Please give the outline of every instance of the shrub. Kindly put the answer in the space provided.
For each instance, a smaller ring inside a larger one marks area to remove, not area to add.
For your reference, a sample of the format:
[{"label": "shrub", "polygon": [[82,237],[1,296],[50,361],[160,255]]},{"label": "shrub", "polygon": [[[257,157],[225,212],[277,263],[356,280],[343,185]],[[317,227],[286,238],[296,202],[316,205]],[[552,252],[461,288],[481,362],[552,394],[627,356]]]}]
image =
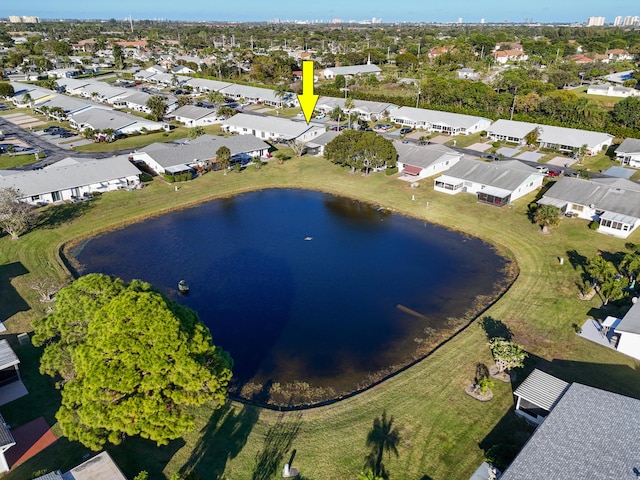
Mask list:
[{"label": "shrub", "polygon": [[477,384],[479,393],[486,396],[491,390],[494,386],[495,385],[493,381],[488,377],[485,376],[479,380]]},{"label": "shrub", "polygon": [[588,223],[590,224],[588,225],[589,229],[594,230],[598,230],[599,226],[599,222],[595,220],[592,221]]},{"label": "shrub", "polygon": [[395,174],[398,173],[398,167],[396,166],[392,167],[390,167],[385,170],[385,174],[390,176]]},{"label": "shrub", "polygon": [[145,183],[147,182],[151,182],[153,179],[152,175],[151,175],[148,173],[144,172],[140,174],[140,178],[141,182]]},{"label": "shrub", "polygon": [[499,148],[501,145],[502,144],[498,141],[496,141],[492,143],[492,147],[497,148]]},{"label": "shrub", "polygon": [[498,444],[491,447],[485,454],[485,461],[501,470],[505,470],[513,460],[517,454],[519,450],[516,446],[512,445]]}]

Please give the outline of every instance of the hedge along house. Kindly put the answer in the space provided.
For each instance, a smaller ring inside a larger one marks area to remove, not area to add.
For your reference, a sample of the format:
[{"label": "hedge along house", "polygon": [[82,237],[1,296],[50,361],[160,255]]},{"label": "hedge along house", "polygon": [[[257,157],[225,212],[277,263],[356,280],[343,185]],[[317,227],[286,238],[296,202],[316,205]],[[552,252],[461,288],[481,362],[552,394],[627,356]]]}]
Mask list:
[{"label": "hedge along house", "polygon": [[608,148],[612,143],[614,136],[604,133],[569,128],[500,119],[487,129],[487,134],[493,141],[505,141],[522,145],[526,144],[526,136],[538,128],[537,142],[540,148],[554,149],[562,152],[569,153],[578,151],[586,144],[586,155],[595,155]]},{"label": "hedge along house", "polygon": [[228,137],[208,135],[204,135],[192,140],[182,143],[155,143],[130,154],[134,162],[142,162],[158,174],[166,173],[171,174],[181,173],[193,170],[197,167],[205,168],[211,166],[217,170],[216,153],[223,146],[229,148],[232,157],[240,155],[256,158],[261,157],[266,157],[271,146],[263,141],[251,135],[236,136]]},{"label": "hedge along house", "polygon": [[0,175],[0,188],[12,187],[18,189],[22,196],[21,200],[36,206],[65,201],[75,201],[87,198],[96,193],[102,193],[117,190],[135,188],[140,182],[139,176],[141,172],[130,162],[128,155],[103,159],[67,158],[40,170],[20,171],[3,171]]},{"label": "hedge along house", "polygon": [[415,180],[423,179],[443,172],[452,167],[462,159],[463,155],[443,145],[433,144],[432,145],[420,146],[413,144],[407,144],[396,141],[394,145],[398,153],[397,167],[399,172],[408,177],[415,177]]},{"label": "hedge along house", "polygon": [[621,238],[627,238],[640,224],[640,185],[629,180],[616,178],[599,178],[590,180],[565,177],[555,183],[543,196],[538,203],[546,205],[553,205],[559,208],[563,213],[587,220],[599,222],[598,232]]},{"label": "hedge along house", "polygon": [[390,112],[391,122],[427,131],[443,133],[453,135],[469,135],[486,130],[490,127],[491,121],[486,118],[461,114],[410,107],[402,106]]},{"label": "hedge along house", "polygon": [[450,194],[456,194],[460,192],[465,192],[477,195],[479,202],[497,206],[503,206],[541,187],[545,176],[535,169],[515,160],[509,161],[488,163],[475,160],[461,159],[443,175],[434,180],[434,191]]}]

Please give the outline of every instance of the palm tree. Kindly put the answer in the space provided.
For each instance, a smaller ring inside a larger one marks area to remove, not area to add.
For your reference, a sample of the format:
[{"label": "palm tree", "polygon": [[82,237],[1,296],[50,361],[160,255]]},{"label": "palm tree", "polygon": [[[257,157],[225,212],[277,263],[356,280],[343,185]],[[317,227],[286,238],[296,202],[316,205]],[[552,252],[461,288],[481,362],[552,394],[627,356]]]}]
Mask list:
[{"label": "palm tree", "polygon": [[365,473],[360,473],[358,476],[358,480],[384,480],[383,477],[378,476],[370,469]]},{"label": "palm tree", "polygon": [[349,97],[345,99],[345,101],[344,105],[345,111],[348,117],[348,128],[351,128],[351,120],[352,110],[355,106],[355,104],[354,100],[350,97]]},{"label": "palm tree", "polygon": [[366,460],[366,464],[376,476],[386,478],[387,474],[382,462],[384,453],[393,454],[398,457],[399,433],[397,428],[393,427],[393,417],[387,420],[386,412],[383,412],[382,417],[374,419],[373,426],[366,439],[366,445],[372,449]]},{"label": "palm tree", "polygon": [[280,106],[276,107],[278,108],[282,108],[283,104],[283,100],[287,97],[289,93],[285,85],[281,84],[276,87],[274,94],[275,98],[280,100],[281,101]]},{"label": "palm tree", "polygon": [[548,228],[557,226],[560,222],[560,214],[561,212],[559,208],[552,205],[539,205],[533,215],[533,219],[538,225],[542,227],[542,234],[548,234]]},{"label": "palm tree", "polygon": [[219,91],[212,90],[207,93],[207,100],[211,103],[215,105],[221,103],[223,103],[225,99],[224,95]]},{"label": "palm tree", "polygon": [[587,260],[586,271],[591,277],[593,282],[593,286],[601,285],[614,277],[616,273],[616,269],[612,263],[606,260],[601,255],[597,255]]},{"label": "palm tree", "polygon": [[29,93],[25,93],[22,97],[22,103],[25,104],[29,104],[29,105],[32,109],[34,106],[34,102],[31,95]]}]

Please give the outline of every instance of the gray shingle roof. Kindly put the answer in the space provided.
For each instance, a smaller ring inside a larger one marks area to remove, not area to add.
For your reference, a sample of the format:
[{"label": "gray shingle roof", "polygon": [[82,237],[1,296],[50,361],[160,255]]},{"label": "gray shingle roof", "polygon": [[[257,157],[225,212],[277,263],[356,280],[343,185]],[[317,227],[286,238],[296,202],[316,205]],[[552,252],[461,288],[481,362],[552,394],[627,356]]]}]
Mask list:
[{"label": "gray shingle roof", "polygon": [[215,158],[216,152],[220,147],[225,146],[230,150],[232,156],[237,154],[248,153],[270,148],[270,145],[252,135],[243,135],[226,137],[222,136],[204,135],[188,143],[184,144],[167,143],[155,144],[140,149],[160,165],[165,168],[183,164],[188,165],[201,160],[209,160]]},{"label": "gray shingle roof", "polygon": [[640,427],[640,400],[589,387],[578,383],[573,383],[548,416],[539,427],[501,478],[501,480],[566,480],[587,479],[610,480],[638,480],[633,468],[640,468],[640,443],[637,438]]},{"label": "gray shingle roof", "polygon": [[320,146],[324,146],[338,136],[342,132],[330,130],[321,135],[308,142],[307,141],[307,146],[311,148],[315,148]]},{"label": "gray shingle roof", "polygon": [[14,175],[0,176],[0,188],[13,187],[18,189],[24,197],[29,197],[67,189],[135,176],[140,174],[139,170],[129,162],[128,155],[98,160],[82,160],[70,165],[66,163],[58,168],[55,164],[45,169],[40,170],[20,171]]},{"label": "gray shingle roof", "polygon": [[636,153],[636,154],[640,153],[640,139],[626,138],[615,150],[616,153]]},{"label": "gray shingle roof", "polygon": [[212,91],[219,91],[231,85],[231,83],[213,80],[196,78],[192,78],[185,82],[186,85],[189,85],[195,88],[206,89]]},{"label": "gray shingle roof", "polygon": [[116,131],[133,124],[138,123],[150,130],[157,130],[162,128],[162,124],[158,122],[154,122],[140,117],[122,112],[97,107],[79,112],[70,117],[79,125],[89,125],[95,130],[102,130],[110,128]]},{"label": "gray shingle roof", "polygon": [[171,115],[176,117],[180,117],[187,118],[193,120],[197,120],[209,116],[216,116],[215,110],[209,109],[203,107],[199,107],[194,105],[185,105],[173,111]]},{"label": "gray shingle roof", "polygon": [[432,145],[420,146],[412,144],[406,144],[395,141],[394,145],[398,153],[398,161],[406,165],[416,166],[422,168],[426,168],[436,163],[450,159],[459,159],[463,155],[443,145]]},{"label": "gray shingle roof", "polygon": [[4,418],[0,414],[0,447],[6,447],[12,445],[16,443],[9,429],[6,425]]},{"label": "gray shingle roof", "polygon": [[590,180],[565,177],[557,181],[542,197],[546,200],[568,202],[587,206],[594,205],[595,208],[636,218],[640,218],[640,185],[624,179],[594,179]]},{"label": "gray shingle roof", "polygon": [[552,410],[569,386],[569,383],[561,380],[538,369],[534,369],[532,373],[525,379],[519,387],[515,390],[514,395],[518,396],[548,411]]},{"label": "gray shingle roof", "polygon": [[463,158],[446,172],[446,176],[482,184],[488,186],[510,191],[513,191],[523,184],[531,175],[539,174],[535,169],[515,160],[513,161],[494,162],[490,163],[474,160],[465,159]]},{"label": "gray shingle roof", "polygon": [[633,304],[631,308],[624,316],[615,329],[616,331],[636,334],[640,335],[640,302],[636,302],[638,303]]},{"label": "gray shingle roof", "polygon": [[6,339],[2,339],[0,342],[0,370],[16,365],[20,363],[20,361]]},{"label": "gray shingle roof", "polygon": [[[387,110],[392,110],[398,108],[397,105],[386,102],[381,102],[361,100],[353,100],[354,106],[354,110],[368,114],[380,114]],[[344,109],[345,99],[336,97],[326,97],[324,96],[319,98],[316,108],[317,109],[325,108],[323,109],[332,110],[337,106],[342,109]]]},{"label": "gray shingle roof", "polygon": [[70,470],[63,475],[63,480],[127,480],[116,464],[105,450],[97,455]]}]

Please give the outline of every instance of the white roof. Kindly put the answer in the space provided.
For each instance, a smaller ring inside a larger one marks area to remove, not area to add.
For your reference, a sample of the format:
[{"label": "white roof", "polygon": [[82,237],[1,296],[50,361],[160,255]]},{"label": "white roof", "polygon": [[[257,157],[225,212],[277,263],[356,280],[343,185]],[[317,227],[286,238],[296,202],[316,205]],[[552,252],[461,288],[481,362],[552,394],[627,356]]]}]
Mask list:
[{"label": "white roof", "polygon": [[128,161],[128,155],[102,159],[79,159],[73,164],[73,159],[58,167],[54,164],[45,169],[39,170],[20,171],[14,175],[0,176],[0,188],[13,187],[18,189],[25,198],[57,191],[125,178],[139,175],[140,171]]},{"label": "white roof", "polygon": [[244,128],[250,130],[263,131],[275,134],[289,140],[297,138],[301,136],[310,130],[315,129],[324,130],[324,127],[309,125],[302,121],[296,121],[284,118],[271,116],[262,116],[239,113],[228,119],[222,122],[222,126]]},{"label": "white roof", "polygon": [[330,67],[325,69],[325,72],[329,71],[335,75],[355,75],[376,73],[380,73],[381,69],[377,65],[369,64],[363,65],[346,66],[336,67]]},{"label": "white roof", "polygon": [[20,361],[15,353],[6,339],[2,339],[0,342],[0,370],[2,370],[20,363]]},{"label": "white roof", "polygon": [[127,480],[126,478],[105,450],[99,454],[86,461],[62,475],[64,480]]},{"label": "white roof", "polygon": [[445,125],[454,128],[463,128],[468,129],[474,126],[480,122],[485,122],[490,123],[490,120],[482,117],[440,111],[430,110],[412,107],[403,106],[391,112],[393,119],[405,119],[416,122],[422,122],[434,125]]}]

